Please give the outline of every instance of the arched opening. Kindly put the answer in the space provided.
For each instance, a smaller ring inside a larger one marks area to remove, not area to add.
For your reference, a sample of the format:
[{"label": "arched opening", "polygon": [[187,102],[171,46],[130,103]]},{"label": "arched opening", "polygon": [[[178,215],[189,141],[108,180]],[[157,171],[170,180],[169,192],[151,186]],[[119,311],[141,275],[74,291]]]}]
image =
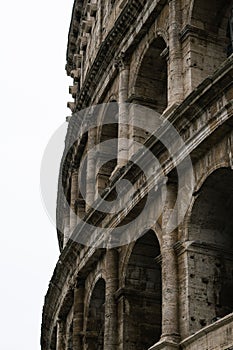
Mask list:
[{"label": "arched opening", "polygon": [[154,109],[159,113],[163,113],[167,106],[167,89],[168,85],[167,81],[168,79],[167,74],[166,47],[167,47],[165,42],[160,36],[151,43],[149,47],[142,60],[140,67],[138,71],[134,89],[133,94],[133,102],[146,106],[150,107]]},{"label": "arched opening", "polygon": [[146,350],[160,339],[161,333],[161,306],[162,300],[161,265],[154,259],[160,255],[160,250],[159,243],[154,232],[153,231],[149,231],[136,242],[130,257],[126,273],[125,286],[126,300],[125,341],[128,349],[142,350]]},{"label": "arched opening", "polygon": [[186,97],[210,75],[213,75],[219,68],[231,53],[231,47],[232,49],[230,29],[231,10],[233,2],[232,0],[225,0],[221,1],[215,0],[208,0],[204,1],[200,0],[193,0],[190,9],[188,24],[183,28],[181,38],[183,55],[184,69],[184,92]]},{"label": "arched opening", "polygon": [[96,284],[94,289],[92,293],[88,311],[86,331],[85,337],[86,349],[91,350],[103,350],[104,336],[104,327],[105,305],[105,281],[101,278]]},{"label": "arched opening", "polygon": [[118,144],[118,103],[115,101],[111,101],[113,102],[109,103],[105,112],[101,130],[99,145],[99,151],[97,163],[98,174],[97,175],[97,189],[100,196],[104,190],[109,184],[109,179],[111,175],[117,164]]},{"label": "arched opening", "polygon": [[191,16],[191,25],[205,31],[207,35],[207,42],[210,41],[210,43],[207,48],[210,52],[211,48],[213,55],[215,50],[216,59],[219,55],[219,64],[221,64],[222,60],[228,56],[232,53],[232,38],[233,30],[232,26],[233,20],[232,10],[233,6],[233,0],[225,0],[221,1],[215,0],[208,0],[204,1],[200,0],[195,0],[192,7]]},{"label": "arched opening", "polygon": [[193,242],[188,254],[189,276],[189,289],[190,327],[193,332],[225,316],[233,311],[233,298],[232,294],[233,286],[233,195],[233,171],[226,168],[222,168],[211,174],[202,187],[194,205],[190,219],[189,228],[189,240]]},{"label": "arched opening", "polygon": [[194,25],[202,29],[206,30],[210,32],[217,32],[218,30],[220,19],[222,17],[224,10],[229,3],[229,0],[221,1],[221,2],[217,0],[208,0],[204,1],[200,0],[196,0],[194,1],[193,2],[193,6],[191,12],[191,21],[192,25]]}]

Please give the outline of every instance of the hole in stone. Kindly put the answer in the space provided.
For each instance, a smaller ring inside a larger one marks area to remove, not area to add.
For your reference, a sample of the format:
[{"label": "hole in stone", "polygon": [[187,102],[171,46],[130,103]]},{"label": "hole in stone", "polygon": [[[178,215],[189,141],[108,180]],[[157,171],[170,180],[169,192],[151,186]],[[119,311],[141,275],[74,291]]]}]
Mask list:
[{"label": "hole in stone", "polygon": [[209,280],[205,277],[203,277],[202,280],[203,283],[208,284],[209,282]]},{"label": "hole in stone", "polygon": [[203,327],[206,326],[206,320],[205,319],[201,319],[200,321],[200,325]]},{"label": "hole in stone", "polygon": [[196,276],[194,274],[190,274],[190,277],[193,278]]},{"label": "hole in stone", "polygon": [[193,254],[191,257],[190,255],[190,259],[194,259],[194,258]]},{"label": "hole in stone", "polygon": [[195,321],[195,317],[191,317],[191,321],[195,322],[193,321]]}]

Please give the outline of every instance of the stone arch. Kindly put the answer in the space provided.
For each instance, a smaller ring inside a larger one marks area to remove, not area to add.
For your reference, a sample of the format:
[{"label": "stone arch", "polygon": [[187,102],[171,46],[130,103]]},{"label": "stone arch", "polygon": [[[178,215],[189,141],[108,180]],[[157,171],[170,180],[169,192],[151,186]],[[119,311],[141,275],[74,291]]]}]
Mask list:
[{"label": "stone arch", "polygon": [[[130,258],[134,247],[136,243],[136,241],[134,241],[127,246],[127,249],[122,258],[122,265],[121,274],[119,274],[123,277],[123,281],[125,281],[126,272],[129,261]],[[151,231],[153,231],[158,241],[160,247],[162,244],[162,230],[158,222],[157,221],[152,229],[151,227]],[[145,232],[138,238],[140,239],[146,232]]]},{"label": "stone arch", "polygon": [[195,332],[205,326],[228,314],[233,312],[233,300],[231,292],[233,287],[233,218],[232,214],[233,210],[233,171],[229,168],[219,168],[211,173],[203,183],[193,205],[188,224],[188,237],[190,244],[187,254],[188,268],[189,292],[190,298],[189,302],[190,322],[190,328],[191,332]]},{"label": "stone arch", "polygon": [[229,55],[232,47],[228,31],[228,25],[230,17],[230,9],[233,0],[226,0],[222,1],[214,0],[200,1],[202,0],[192,0],[186,25],[181,32],[181,39],[183,52],[184,72],[184,92],[186,97],[190,93],[206,79],[209,75],[213,75],[216,70],[218,70],[220,65],[222,65]]},{"label": "stone arch", "polygon": [[108,103],[115,102],[119,101],[118,100],[118,93],[114,93],[114,91],[110,96],[108,100]]},{"label": "stone arch", "polygon": [[139,58],[137,55],[137,59],[134,63],[133,75],[131,84],[134,88],[138,74],[138,73],[142,64],[143,59],[152,43],[158,38],[162,38],[166,44],[167,48],[168,47],[169,39],[167,34],[167,30],[163,28],[157,28],[156,30],[156,34],[154,29],[153,27],[153,32],[151,29],[149,32],[146,38],[140,43],[140,48],[139,46],[140,51]]},{"label": "stone arch", "polygon": [[226,16],[232,6],[232,0],[225,0],[221,1],[215,0],[207,0],[204,2],[200,0],[192,0],[189,13],[189,24],[193,25],[205,30],[210,31],[217,32],[223,21],[225,16]]},{"label": "stone arch", "polygon": [[158,27],[156,31],[156,36],[157,38],[161,37],[164,41],[165,42],[167,47],[169,46],[169,41],[168,28],[166,27],[167,28]]},{"label": "stone arch", "polygon": [[[227,33],[229,18],[230,20],[231,10],[233,6],[233,0],[226,0],[222,1],[214,0],[213,1],[209,0],[204,1],[198,0],[193,0],[190,7],[189,18],[189,24],[204,30],[211,35],[215,35],[218,39],[219,44],[225,45],[229,45],[229,38]],[[221,41],[225,38],[225,43]],[[227,46],[226,48],[226,54],[227,52]]]},{"label": "stone arch", "polygon": [[[167,69],[167,65],[166,54],[168,53],[167,44],[164,38],[160,35],[155,36],[148,41],[143,49],[135,71],[135,76],[132,82],[132,93],[130,99],[133,102],[150,107],[156,110],[161,113],[166,109],[167,105],[168,74]],[[163,32],[160,29],[160,34]]]},{"label": "stone arch", "polygon": [[86,310],[89,304],[90,304],[90,300],[94,289],[99,280],[102,279],[105,281],[106,279],[106,274],[104,269],[98,269],[94,274],[90,274],[88,277],[86,281],[86,285],[88,289],[88,292],[85,299],[85,304],[86,308],[85,311],[85,315],[87,310]]},{"label": "stone arch", "polygon": [[[222,215],[228,214],[226,212],[224,213],[219,206],[220,201],[223,199],[221,203],[222,206],[225,206],[224,199],[227,200],[231,194],[232,190],[232,205],[232,211],[233,209],[233,186],[231,186],[231,181],[233,184],[233,171],[229,168],[218,168],[211,173],[206,179],[200,188],[198,195],[193,206],[189,224],[189,241],[198,240],[204,242],[210,242],[213,244],[221,244],[225,245],[223,241],[223,230],[221,237],[219,235],[220,231],[216,231],[216,236],[214,239],[213,233],[216,227],[217,230],[218,225],[214,225],[214,227],[210,228],[212,233],[212,238],[208,237],[208,232],[204,232],[203,228],[203,227],[193,230],[193,225],[201,225],[201,221],[200,218],[203,218],[203,224],[207,224],[207,219],[211,214],[211,218],[214,219],[213,214],[216,214],[214,218],[219,218],[218,211],[221,211]],[[217,198],[220,200],[213,204],[211,198],[215,199]],[[208,206],[211,206],[212,210],[208,210],[211,208]],[[207,234],[207,235],[203,236],[204,233]]]},{"label": "stone arch", "polygon": [[229,162],[223,161],[221,161],[216,164],[212,165],[210,169],[203,169],[203,172],[199,178],[197,183],[196,184],[194,191],[197,192],[199,191],[205,182],[211,175],[213,173],[218,170],[222,168],[228,168],[229,166]]},{"label": "stone arch", "polygon": [[189,240],[189,233],[188,231],[189,227],[189,223],[193,208],[194,204],[202,186],[211,174],[217,170],[221,168],[228,168],[229,166],[229,162],[225,161],[219,161],[219,162],[215,164],[211,164],[211,167],[206,169],[205,167],[202,168],[202,172],[196,180],[196,184],[193,193],[193,197],[185,216],[182,226],[183,230],[182,231],[183,239],[185,240]]},{"label": "stone arch", "polygon": [[129,348],[140,349],[147,349],[159,340],[161,335],[161,330],[162,316],[161,312],[162,298],[161,267],[159,263],[154,259],[160,255],[160,245],[154,231],[150,230],[130,246],[129,250],[131,253],[126,266],[125,267],[125,276],[124,287],[125,307],[126,311],[125,318],[125,337],[124,341]]},{"label": "stone arch", "polygon": [[87,309],[87,317],[85,331],[84,348],[90,350],[103,350],[104,334],[104,327],[105,305],[105,290],[106,286],[104,278],[99,278],[94,287],[92,291]]}]

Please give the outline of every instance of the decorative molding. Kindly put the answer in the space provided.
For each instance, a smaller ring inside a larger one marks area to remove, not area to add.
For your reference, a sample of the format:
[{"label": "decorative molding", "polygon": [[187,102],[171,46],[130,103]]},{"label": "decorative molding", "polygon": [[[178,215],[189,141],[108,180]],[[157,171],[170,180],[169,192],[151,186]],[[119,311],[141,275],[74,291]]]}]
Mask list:
[{"label": "decorative molding", "polygon": [[182,42],[183,42],[190,36],[195,36],[201,39],[206,39],[211,40],[214,42],[216,42],[217,35],[210,34],[206,31],[203,29],[193,26],[194,25],[187,24],[181,31],[179,35],[181,43]]},{"label": "decorative molding", "polygon": [[115,67],[120,70],[124,69],[129,68],[130,62],[130,56],[125,53],[126,52],[122,52],[115,58],[114,63]]}]

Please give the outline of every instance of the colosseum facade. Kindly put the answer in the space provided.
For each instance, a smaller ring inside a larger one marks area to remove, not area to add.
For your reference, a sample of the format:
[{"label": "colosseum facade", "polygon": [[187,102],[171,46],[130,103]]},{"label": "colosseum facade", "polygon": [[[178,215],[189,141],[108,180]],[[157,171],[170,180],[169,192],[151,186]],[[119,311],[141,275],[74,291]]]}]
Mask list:
[{"label": "colosseum facade", "polygon": [[[67,103],[72,113],[67,119],[68,127],[59,178],[57,206],[57,227],[60,256],[51,279],[44,303],[41,333],[41,350],[48,350],[222,350],[233,349],[233,131],[233,0],[75,0],[68,38],[66,72],[74,79],[70,91],[72,102]],[[146,148],[157,159],[163,174],[158,174],[150,159],[146,162],[138,144]],[[117,195],[124,204],[120,211],[101,210],[104,201],[114,208]],[[109,234],[107,241],[96,235],[96,228],[104,229]],[[98,145],[112,140],[111,147],[102,147],[100,152],[89,152]],[[81,181],[85,193],[80,193],[79,180],[81,163],[83,168]],[[155,119],[163,120],[158,137]],[[159,139],[161,135],[171,145],[174,154],[169,153],[169,145]],[[94,109],[97,121],[94,125],[91,113]],[[176,130],[181,144],[176,139],[171,130]],[[188,158],[191,163],[191,170],[184,164]],[[118,237],[114,236],[117,228],[122,228]],[[144,164],[147,174],[139,167]],[[126,184],[119,189],[118,183]]]}]

